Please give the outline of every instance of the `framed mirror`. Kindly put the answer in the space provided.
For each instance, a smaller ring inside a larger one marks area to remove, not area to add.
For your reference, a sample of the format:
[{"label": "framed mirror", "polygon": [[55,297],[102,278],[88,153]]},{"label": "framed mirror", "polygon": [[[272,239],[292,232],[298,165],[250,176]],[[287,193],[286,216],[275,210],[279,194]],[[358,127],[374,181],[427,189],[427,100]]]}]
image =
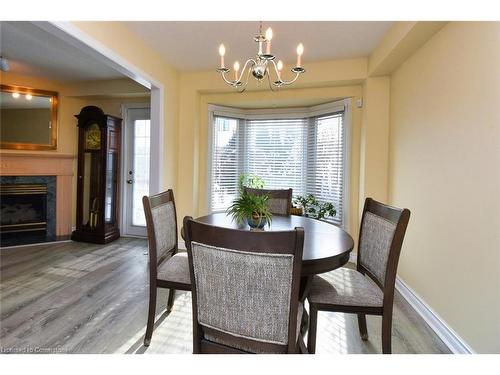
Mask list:
[{"label": "framed mirror", "polygon": [[57,92],[48,91],[16,86],[4,85],[0,85],[0,148],[5,149],[30,150],[53,150],[57,148],[57,114],[58,96]]}]

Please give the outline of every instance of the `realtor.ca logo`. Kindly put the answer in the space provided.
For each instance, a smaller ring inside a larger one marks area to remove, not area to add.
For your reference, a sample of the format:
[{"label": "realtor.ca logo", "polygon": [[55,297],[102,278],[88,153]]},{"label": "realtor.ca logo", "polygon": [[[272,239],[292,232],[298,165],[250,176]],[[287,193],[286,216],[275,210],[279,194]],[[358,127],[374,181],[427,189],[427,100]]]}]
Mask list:
[{"label": "realtor.ca logo", "polygon": [[0,347],[0,353],[5,354],[43,354],[41,353],[52,354],[63,353],[67,352],[61,347],[59,346],[57,347],[52,347],[48,348],[40,347]]}]

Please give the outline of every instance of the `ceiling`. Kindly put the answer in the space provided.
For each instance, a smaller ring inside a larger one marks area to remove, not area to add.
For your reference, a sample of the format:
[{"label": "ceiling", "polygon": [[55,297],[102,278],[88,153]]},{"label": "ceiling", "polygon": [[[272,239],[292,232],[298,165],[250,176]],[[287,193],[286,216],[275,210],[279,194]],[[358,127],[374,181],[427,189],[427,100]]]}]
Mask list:
[{"label": "ceiling", "polygon": [[30,22],[9,22],[1,21],[0,26],[0,54],[9,60],[11,72],[22,75],[43,77],[52,80],[63,82],[102,80],[124,78],[124,75],[102,63],[74,46],[49,33]]},{"label": "ceiling", "polygon": [[[202,21],[142,21],[124,23],[151,47],[156,50],[175,68],[182,71],[208,70],[216,68],[219,62],[218,47],[220,43],[224,43],[226,50],[226,65],[231,67],[235,60],[239,60],[240,64],[250,57],[254,57],[257,51],[257,45],[252,36],[258,34],[259,22],[243,21],[239,22],[229,21],[216,21],[212,22]],[[263,25],[263,34],[269,25],[273,28],[272,52],[286,64],[294,64],[296,57],[296,48],[299,42],[304,43],[303,63],[307,69],[307,62],[363,57],[369,55],[378,44],[393,22],[307,21],[265,21]]]}]

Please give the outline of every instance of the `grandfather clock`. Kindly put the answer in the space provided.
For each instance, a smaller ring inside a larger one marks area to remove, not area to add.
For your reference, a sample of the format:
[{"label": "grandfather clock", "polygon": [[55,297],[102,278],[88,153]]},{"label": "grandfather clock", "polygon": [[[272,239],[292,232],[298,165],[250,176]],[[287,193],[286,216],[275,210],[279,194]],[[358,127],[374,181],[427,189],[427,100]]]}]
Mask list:
[{"label": "grandfather clock", "polygon": [[119,178],[121,126],[122,119],[106,114],[99,108],[95,106],[86,106],[75,116],[78,120],[78,163],[77,186],[77,208],[76,229],[72,234],[72,240],[85,242],[100,243],[104,244],[117,239],[120,235],[118,223],[119,201],[119,193],[118,184]]}]

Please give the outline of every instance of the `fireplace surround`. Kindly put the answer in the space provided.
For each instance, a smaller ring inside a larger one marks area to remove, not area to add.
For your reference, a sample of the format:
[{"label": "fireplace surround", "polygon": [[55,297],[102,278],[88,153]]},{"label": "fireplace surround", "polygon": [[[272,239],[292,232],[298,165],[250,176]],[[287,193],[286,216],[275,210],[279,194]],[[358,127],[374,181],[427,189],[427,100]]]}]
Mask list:
[{"label": "fireplace surround", "polygon": [[0,176],[0,193],[1,209],[0,242],[1,246],[9,246],[37,242],[56,241],[56,176]]},{"label": "fireplace surround", "polygon": [[[74,172],[76,165],[76,155],[57,152],[24,152],[0,151],[0,178],[9,183],[16,181],[21,184],[47,185],[47,213],[46,217],[47,235],[42,241],[39,236],[29,236],[20,231],[14,235],[23,240],[22,244],[44,242],[52,240],[65,240],[70,238],[74,214],[73,200]],[[1,247],[15,245],[11,242],[2,242]]]}]

